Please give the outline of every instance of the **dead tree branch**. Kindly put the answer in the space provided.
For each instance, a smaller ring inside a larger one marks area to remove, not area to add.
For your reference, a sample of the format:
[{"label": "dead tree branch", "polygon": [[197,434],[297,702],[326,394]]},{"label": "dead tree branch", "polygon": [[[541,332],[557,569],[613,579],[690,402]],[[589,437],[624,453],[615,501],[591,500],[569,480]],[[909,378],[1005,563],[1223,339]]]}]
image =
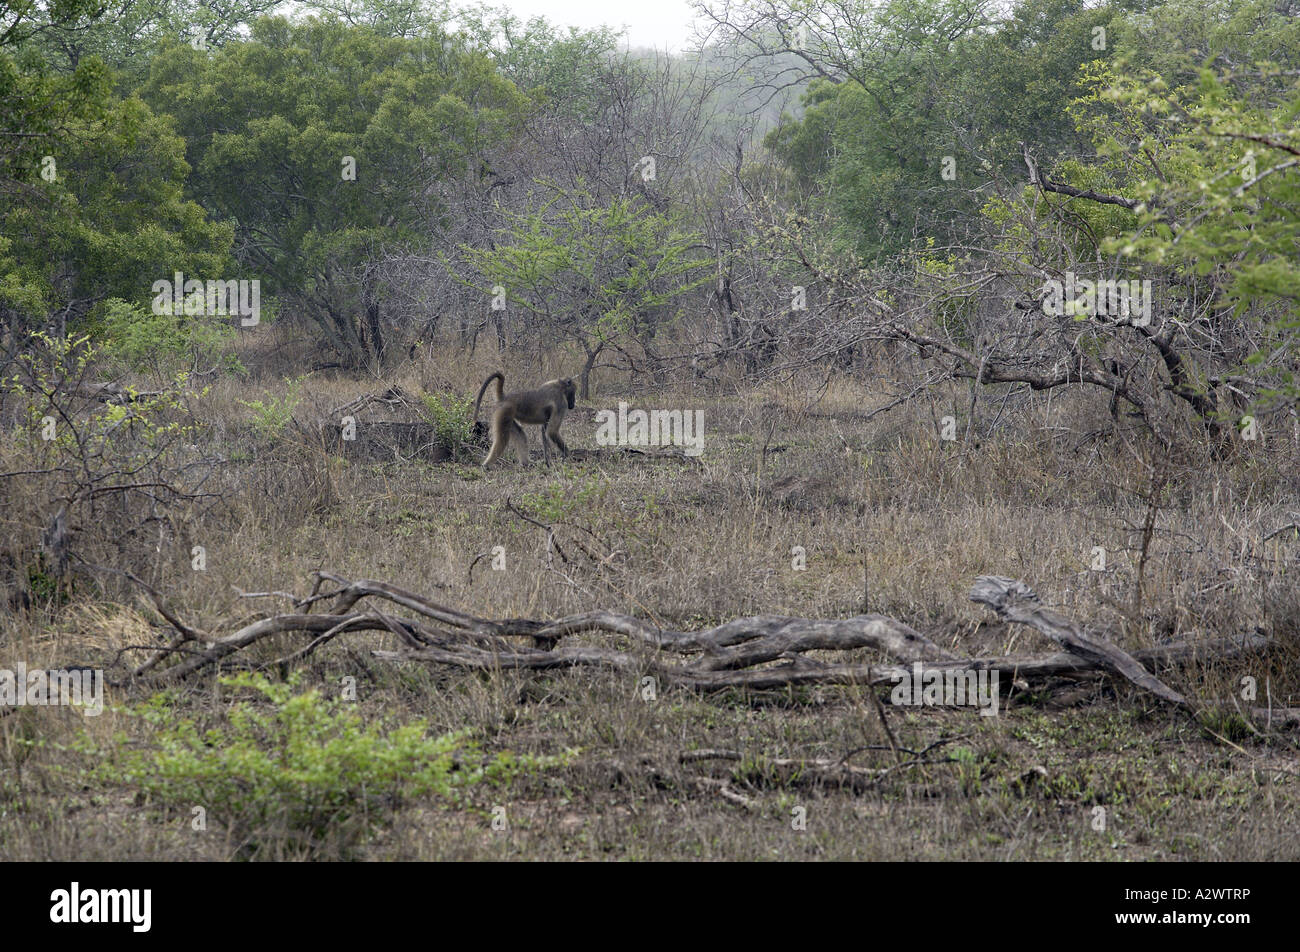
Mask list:
[{"label": "dead tree branch", "polygon": [[[178,631],[207,644],[166,667],[160,662],[178,657],[173,645],[133,671],[128,679],[149,683],[175,682],[272,636],[299,635],[305,639],[302,648],[282,654],[279,664],[299,660],[340,635],[368,630],[397,637],[398,646],[373,648],[372,656],[385,661],[430,663],[472,671],[543,671],[578,667],[602,668],[638,678],[651,676],[668,685],[703,691],[743,688],[759,690],[814,685],[892,686],[916,675],[918,666],[941,677],[970,672],[996,672],[1002,685],[1105,675],[1119,676],[1182,710],[1195,714],[1200,707],[1163,683],[1147,669],[1195,658],[1226,657],[1267,648],[1271,639],[1261,631],[1217,641],[1173,644],[1130,654],[1038,603],[1038,598],[1023,582],[990,576],[977,578],[970,598],[991,607],[1007,620],[1032,626],[1066,650],[1046,657],[961,658],[900,621],[873,613],[841,619],[811,619],[764,615],[732,620],[708,629],[685,631],[662,628],[634,616],[600,610],[547,621],[522,618],[486,620],[434,602],[420,594],[374,579],[350,580],[329,571],[316,572],[312,595],[296,602],[298,611],[255,620],[218,640],[187,626],[169,609],[168,617]],[[1251,716],[1269,724],[1300,723],[1300,711],[1252,709]],[[300,609],[323,599],[332,602],[327,612],[305,614]],[[376,600],[406,611],[400,618],[374,607]],[[608,635],[610,644],[575,639],[579,635]],[[827,770],[844,781],[845,764]],[[843,654],[865,651],[875,656],[861,659]],[[810,656],[810,652],[833,652],[831,657]]]}]

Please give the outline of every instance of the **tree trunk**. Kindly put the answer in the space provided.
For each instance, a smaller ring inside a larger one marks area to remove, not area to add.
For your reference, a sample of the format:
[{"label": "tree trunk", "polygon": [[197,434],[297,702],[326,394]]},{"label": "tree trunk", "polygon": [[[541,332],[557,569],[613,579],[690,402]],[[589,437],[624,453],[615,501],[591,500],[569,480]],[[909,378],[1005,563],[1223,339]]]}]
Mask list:
[{"label": "tree trunk", "polygon": [[589,380],[591,371],[598,356],[605,346],[603,341],[592,350],[585,340],[582,343],[587,356],[580,374],[580,395],[584,400],[589,398]]},{"label": "tree trunk", "polygon": [[385,347],[385,342],[382,332],[380,317],[380,308],[377,302],[371,300],[366,307],[366,314],[370,337],[371,350],[376,360],[381,360]]}]

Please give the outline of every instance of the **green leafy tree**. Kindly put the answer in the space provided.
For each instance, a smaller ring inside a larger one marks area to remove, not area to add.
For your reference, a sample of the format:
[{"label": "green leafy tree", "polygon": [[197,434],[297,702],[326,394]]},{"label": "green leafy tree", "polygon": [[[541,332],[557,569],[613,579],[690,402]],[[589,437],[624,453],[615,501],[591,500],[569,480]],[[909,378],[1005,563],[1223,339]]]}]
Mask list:
[{"label": "green leafy tree", "polygon": [[180,271],[200,279],[217,276],[228,266],[231,228],[211,222],[201,207],[184,197],[183,187],[189,168],[184,158],[184,144],[166,118],[156,115],[138,98],[114,99],[108,71],[96,56],[81,60],[70,70],[56,70],[34,44],[46,29],[92,23],[96,12],[75,4],[42,5],[43,17],[25,3],[0,35],[0,97],[7,105],[0,113],[0,291],[0,316],[10,332],[10,347],[21,347],[29,331],[52,325],[57,334],[91,316],[110,297],[143,306],[150,299],[152,283]]},{"label": "green leafy tree", "polygon": [[580,377],[582,396],[588,396],[590,371],[606,346],[625,350],[633,342],[652,358],[655,334],[674,314],[674,306],[684,294],[708,280],[711,262],[696,253],[701,240],[679,221],[632,198],[616,198],[604,205],[595,203],[589,194],[550,199],[538,211],[519,214],[503,229],[492,249],[463,248],[481,276],[480,289],[489,300],[496,296],[494,288],[503,288],[506,301],[525,309],[546,327],[578,345],[586,356]]},{"label": "green leafy tree", "polygon": [[969,155],[978,162],[986,159],[1000,174],[1024,177],[1021,142],[1031,145],[1037,155],[1050,159],[1088,154],[1091,144],[1070,119],[1068,104],[1085,92],[1081,70],[1088,62],[1109,62],[1123,43],[1124,3],[1089,4],[1082,0],[1021,0],[993,31],[974,33],[961,41],[963,68],[955,101],[961,104],[957,114],[968,131]]},{"label": "green leafy tree", "polygon": [[97,0],[94,19],[62,21],[52,19],[28,44],[57,70],[68,71],[93,58],[113,69],[122,95],[130,95],[147,74],[149,60],[160,44],[179,41],[204,49],[216,48],[238,37],[253,19],[283,4],[283,0]]},{"label": "green leafy tree", "polygon": [[[781,9],[758,18],[764,29],[778,39],[767,48],[806,62],[813,80],[804,98],[804,114],[799,120],[787,120],[767,136],[766,143],[834,211],[837,233],[843,244],[871,258],[902,249],[921,232],[946,234],[954,205],[961,206],[974,163],[945,161],[969,152],[969,144],[961,141],[954,121],[967,110],[958,101],[964,69],[971,67],[962,53],[961,40],[981,29],[988,21],[981,0],[891,0],[877,5],[781,2],[775,5],[753,4],[750,8]],[[962,178],[943,178],[947,165]]]},{"label": "green leafy tree", "polygon": [[[1150,282],[1144,315],[1104,314],[1084,297],[1067,301],[1058,321],[1044,321],[1056,343],[1037,358],[1059,367],[1065,357],[1079,381],[1108,389],[1156,427],[1170,420],[1169,399],[1193,411],[1197,434],[1221,454],[1242,447],[1233,438],[1256,439],[1256,416],[1286,412],[1299,393],[1296,327],[1300,325],[1300,217],[1300,143],[1295,130],[1300,108],[1300,36],[1293,18],[1254,3],[1221,5],[1210,26],[1187,17],[1187,5],[1180,1],[1122,21],[1120,54],[1113,63],[1093,62],[1080,69],[1081,94],[1068,111],[1093,154],[1034,167],[1031,184],[1017,199],[990,201],[985,211],[1002,228],[994,247],[1008,272],[1049,275]],[[1027,363],[1023,355],[988,360],[991,379],[1053,380],[1046,368],[1008,370],[1011,359]],[[1240,12],[1251,9],[1266,43],[1240,31]],[[1248,58],[1261,50],[1282,53],[1281,63]]]},{"label": "green leafy tree", "polygon": [[386,287],[373,266],[389,248],[421,248],[444,223],[438,184],[479,167],[487,151],[512,132],[520,112],[522,98],[485,56],[436,34],[426,37],[387,37],[370,28],[312,18],[297,24],[271,17],[254,23],[251,38],[208,53],[177,45],[160,54],[153,64],[146,98],[175,115],[194,165],[193,195],[218,218],[235,222],[238,260],[262,276],[269,290],[317,328],[347,363],[381,358],[386,345],[382,310]]},{"label": "green leafy tree", "polygon": [[1134,121],[1119,129],[1100,131],[1098,149],[1136,172],[1122,179],[1123,192],[1139,202],[1133,224],[1106,237],[1101,250],[1174,272],[1185,286],[1207,285],[1219,308],[1206,318],[1205,333],[1214,337],[1215,347],[1245,378],[1234,380],[1222,372],[1187,384],[1199,388],[1236,387],[1264,397],[1300,397],[1296,332],[1300,321],[1300,89],[1296,71],[1262,64],[1238,72],[1202,68],[1194,84],[1172,89],[1154,75],[1104,77],[1098,94]]},{"label": "green leafy tree", "polygon": [[958,243],[974,226],[982,192],[1010,176],[1023,177],[1020,142],[1028,142],[1049,159],[1076,152],[1088,146],[1067,115],[1067,104],[1083,90],[1077,84],[1080,65],[1115,55],[1114,21],[1122,17],[1123,4],[1085,5],[1084,0],[1024,0],[1003,14],[980,0],[888,0],[884,2],[743,2],[713,7],[727,41],[746,51],[764,53],[784,86],[792,73],[803,72],[809,80],[798,118],[785,117],[764,142],[794,173],[815,204],[827,211],[839,248],[881,262],[922,238]]}]

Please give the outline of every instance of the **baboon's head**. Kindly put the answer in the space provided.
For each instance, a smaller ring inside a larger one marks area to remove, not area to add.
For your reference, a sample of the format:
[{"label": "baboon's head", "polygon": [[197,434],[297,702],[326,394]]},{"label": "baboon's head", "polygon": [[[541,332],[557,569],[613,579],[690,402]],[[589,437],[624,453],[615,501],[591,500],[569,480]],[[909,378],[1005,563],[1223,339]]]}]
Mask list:
[{"label": "baboon's head", "polygon": [[567,401],[568,409],[573,410],[575,407],[576,387],[572,379],[567,378],[562,381],[564,391]]}]

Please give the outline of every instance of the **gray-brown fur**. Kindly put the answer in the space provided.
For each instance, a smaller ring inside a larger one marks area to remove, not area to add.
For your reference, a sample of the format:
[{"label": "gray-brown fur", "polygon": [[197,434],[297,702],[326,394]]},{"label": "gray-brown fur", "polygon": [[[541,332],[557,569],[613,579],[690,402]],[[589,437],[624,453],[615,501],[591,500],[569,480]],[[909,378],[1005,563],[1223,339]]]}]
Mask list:
[{"label": "gray-brown fur", "polygon": [[504,374],[496,371],[483,382],[476,400],[474,418],[477,423],[482,398],[490,383],[496,381],[495,393],[497,404],[493,412],[491,427],[492,445],[482,464],[485,468],[500,457],[511,445],[522,462],[528,461],[527,438],[521,424],[540,425],[544,459],[548,466],[550,462],[550,444],[554,444],[565,458],[569,451],[559,432],[565,413],[575,407],[576,387],[571,378],[549,380],[537,389],[504,393]]}]

